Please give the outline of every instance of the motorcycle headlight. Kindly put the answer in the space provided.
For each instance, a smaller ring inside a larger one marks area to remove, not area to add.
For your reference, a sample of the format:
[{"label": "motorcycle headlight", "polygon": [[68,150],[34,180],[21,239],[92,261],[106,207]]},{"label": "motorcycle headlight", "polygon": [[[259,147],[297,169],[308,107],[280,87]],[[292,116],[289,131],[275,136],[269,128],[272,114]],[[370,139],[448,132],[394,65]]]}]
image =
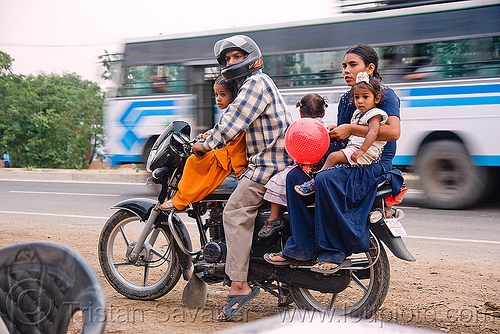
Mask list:
[{"label": "motorcycle headlight", "polygon": [[151,173],[153,171],[151,167],[152,164],[154,160],[155,154],[156,156],[157,151],[158,150],[154,149],[150,151],[148,157],[146,164],[146,171],[147,171]]},{"label": "motorcycle headlight", "polygon": [[183,133],[174,133],[172,134],[171,145],[172,149],[176,151],[179,155],[189,155],[191,147],[190,148],[189,140],[190,140],[188,136]]}]

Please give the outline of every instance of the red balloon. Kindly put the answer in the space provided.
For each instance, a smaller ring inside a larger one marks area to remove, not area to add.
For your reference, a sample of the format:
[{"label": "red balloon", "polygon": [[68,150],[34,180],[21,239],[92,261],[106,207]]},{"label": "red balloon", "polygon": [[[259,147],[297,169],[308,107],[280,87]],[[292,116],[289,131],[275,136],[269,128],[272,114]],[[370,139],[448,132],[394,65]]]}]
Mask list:
[{"label": "red balloon", "polygon": [[319,162],[328,150],[330,142],[328,132],[324,125],[317,121],[311,118],[302,118],[290,124],[285,136],[285,147],[288,153],[297,163],[304,164],[313,164]]}]

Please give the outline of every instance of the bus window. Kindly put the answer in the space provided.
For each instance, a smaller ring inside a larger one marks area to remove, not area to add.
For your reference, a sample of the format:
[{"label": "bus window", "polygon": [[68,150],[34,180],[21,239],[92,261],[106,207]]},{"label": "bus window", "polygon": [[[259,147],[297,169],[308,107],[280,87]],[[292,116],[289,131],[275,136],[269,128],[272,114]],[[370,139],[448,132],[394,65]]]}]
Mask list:
[{"label": "bus window", "polygon": [[403,80],[414,80],[427,81],[447,79],[493,76],[500,73],[500,38],[498,37],[468,39],[404,45],[402,46],[377,48],[377,52],[381,55],[381,72],[385,82],[397,82]]},{"label": "bus window", "polygon": [[279,87],[302,86],[331,85],[342,84],[342,71],[340,65],[342,62],[343,53],[340,51],[328,51],[324,52],[314,52],[302,53],[274,56],[264,56],[264,63],[269,64],[266,68],[267,73],[272,76],[276,83]]},{"label": "bus window", "polygon": [[140,66],[128,67],[124,68],[122,76],[122,84],[120,87],[119,92],[119,96],[150,95],[166,93],[185,93],[187,90],[187,84],[185,66],[174,64],[168,65]]},{"label": "bus window", "polygon": [[204,70],[204,80],[207,81],[211,81],[215,82],[215,81],[219,75],[220,77],[220,71],[221,73],[220,67],[213,66],[211,67],[205,67]]}]

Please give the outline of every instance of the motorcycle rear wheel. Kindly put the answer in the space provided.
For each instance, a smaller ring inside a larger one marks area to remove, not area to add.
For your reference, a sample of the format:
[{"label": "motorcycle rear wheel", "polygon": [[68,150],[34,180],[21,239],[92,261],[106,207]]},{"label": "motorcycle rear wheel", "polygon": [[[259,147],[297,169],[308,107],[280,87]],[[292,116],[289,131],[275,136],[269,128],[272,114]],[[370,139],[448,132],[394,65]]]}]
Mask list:
[{"label": "motorcycle rear wheel", "polygon": [[[309,289],[293,286],[290,287],[292,297],[299,308],[309,310],[314,310],[340,316],[346,315],[359,318],[370,318],[378,309],[382,304],[388,291],[390,278],[390,265],[384,248],[380,244],[380,252],[378,260],[370,268],[361,270],[351,270],[351,282],[349,286],[340,293],[323,293]],[[374,247],[374,243],[371,239],[372,248],[362,257],[370,264],[372,263],[377,251]]]},{"label": "motorcycle rear wheel", "polygon": [[[157,227],[146,240],[145,247],[140,254],[141,259],[133,262],[128,255],[144,227],[144,222],[131,212],[120,210],[111,216],[105,224],[101,233],[99,241],[99,259],[104,275],[110,284],[116,291],[130,299],[145,300],[153,300],[162,296],[169,292],[179,280],[181,273],[181,269],[174,245],[173,237],[168,229],[163,227]],[[149,243],[149,238],[156,229],[158,236],[153,245]]]}]

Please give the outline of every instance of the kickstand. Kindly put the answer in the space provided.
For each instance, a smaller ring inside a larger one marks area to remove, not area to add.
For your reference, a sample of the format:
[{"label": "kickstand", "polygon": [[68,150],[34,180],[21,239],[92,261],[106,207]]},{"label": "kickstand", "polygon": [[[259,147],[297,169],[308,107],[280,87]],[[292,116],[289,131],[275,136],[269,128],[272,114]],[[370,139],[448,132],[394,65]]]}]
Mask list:
[{"label": "kickstand", "polygon": [[289,306],[293,301],[293,299],[290,293],[290,291],[286,285],[284,285],[278,281],[278,289],[279,293],[278,300],[278,307],[289,307]]},{"label": "kickstand", "polygon": [[251,282],[254,284],[258,286],[265,291],[273,295],[278,298],[279,298],[279,293],[273,290],[267,286],[263,285],[258,282],[254,281],[256,282]]}]

